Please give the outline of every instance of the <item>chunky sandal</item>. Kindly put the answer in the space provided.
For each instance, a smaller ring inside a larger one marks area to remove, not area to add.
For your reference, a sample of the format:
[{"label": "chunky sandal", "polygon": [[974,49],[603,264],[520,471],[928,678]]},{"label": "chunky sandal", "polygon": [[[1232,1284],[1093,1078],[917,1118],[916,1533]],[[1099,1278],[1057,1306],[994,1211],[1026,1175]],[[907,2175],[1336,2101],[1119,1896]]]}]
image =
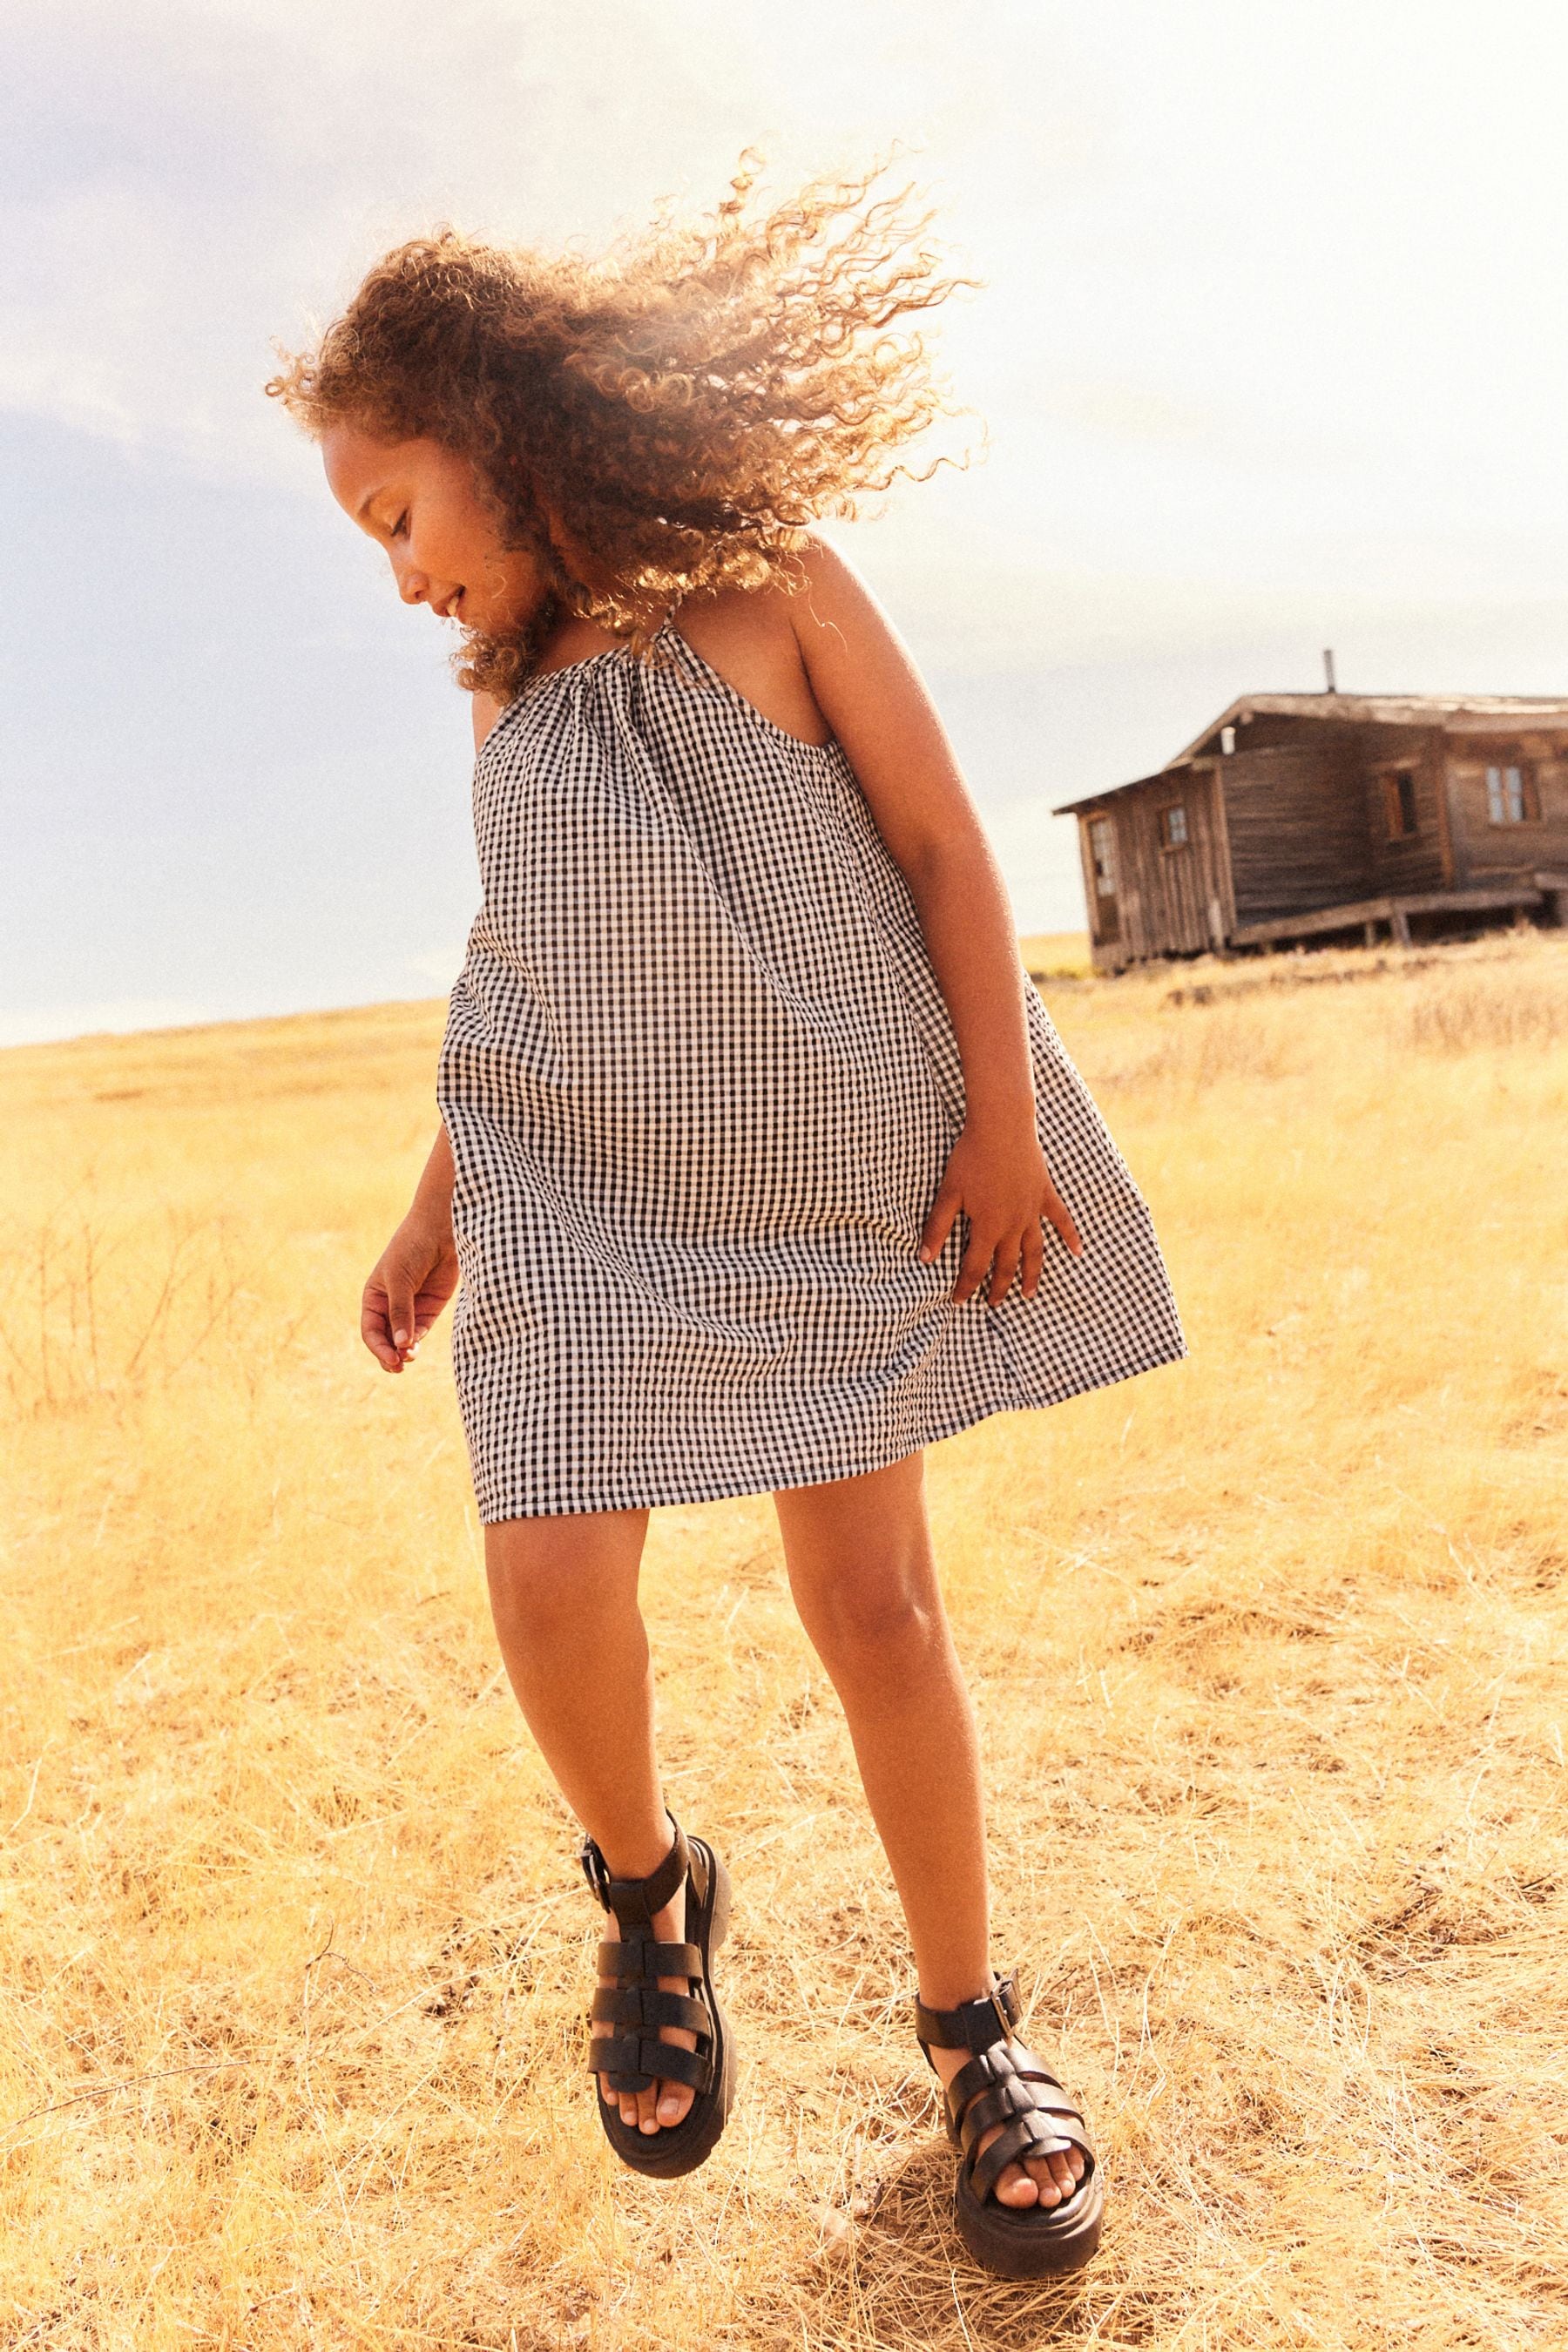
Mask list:
[{"label": "chunky sandal", "polygon": [[[695,2169],[709,2156],[722,2132],[733,2095],[734,2045],[726,2017],[715,1996],[710,1961],[727,1932],[731,1895],[727,1870],[714,1849],[700,1837],[688,1838],[669,1815],[675,1841],[663,1863],[644,1880],[614,1879],[595,1842],[585,1836],[578,1855],[589,1885],[604,1909],[615,1913],[621,1937],[598,1945],[598,1973],[616,1978],[615,1985],[596,1988],[589,2014],[591,2022],[610,2022],[613,2033],[589,2039],[587,2067],[605,2080],[596,2098],[601,2124],[617,2155],[629,2166],[652,2178],[673,2178]],[[656,2080],[690,2084],[695,2095],[684,2118],[650,2135],[626,2124],[605,2095],[647,2091]],[[686,1942],[658,1942],[650,1933],[653,1916],[670,1903],[684,1880],[686,1886]],[[695,2051],[658,2039],[663,2026],[685,2029],[698,2037]],[[660,1977],[684,1977],[697,1997],[668,1992],[657,1983]]]},{"label": "chunky sandal", "polygon": [[[1099,2244],[1104,2195],[1089,2126],[1058,2080],[1035,2063],[1021,2064],[1013,2056],[1020,2012],[1016,1970],[988,1995],[943,2011],[915,2002],[917,2039],[935,2072],[931,2048],[966,2049],[973,2054],[944,2088],[947,2136],[962,2151],[955,2187],[955,2217],[960,2235],[975,2262],[996,2274],[1016,2279],[1076,2269],[1089,2260]],[[1068,2197],[1054,2207],[1009,2208],[995,2201],[994,2189],[1008,2163],[1064,2153],[1076,2146],[1085,2159],[1085,2174]],[[974,2154],[981,2137],[996,2125],[1005,2126],[982,2155]]]}]

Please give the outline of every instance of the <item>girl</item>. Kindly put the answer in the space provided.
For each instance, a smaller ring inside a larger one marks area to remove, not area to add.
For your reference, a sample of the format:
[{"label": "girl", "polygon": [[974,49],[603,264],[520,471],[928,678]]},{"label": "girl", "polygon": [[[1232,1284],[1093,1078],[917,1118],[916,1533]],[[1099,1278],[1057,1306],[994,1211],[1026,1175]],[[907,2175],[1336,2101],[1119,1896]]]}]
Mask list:
[{"label": "girl", "polygon": [[268,384],[319,442],[336,500],[387,552],[401,597],[461,624],[478,757],[473,790],[483,898],[451,1002],[437,1083],[441,1126],[410,1210],[364,1286],[362,1334],[384,1369],[400,1373],[455,1290],[453,1351],[500,1648],[524,1716],[584,1833],[580,1859],[606,1919],[587,2052],[602,2126],[624,2162],[659,2178],[691,2170],[712,2150],[731,2106],[736,2042],[713,1982],[731,1890],[713,1843],[678,1826],[662,1803],[637,1564],[650,1507],[773,1491],[799,1614],[845,1706],[866,1790],[906,1915],[918,1972],[915,2033],[943,2084],[960,2231],[979,2263],[1010,2276],[1077,2267],[1098,2243],[1103,2195],[1088,2124],[1022,2039],[1016,1979],[991,1971],[982,1795],[973,1717],[936,1580],[922,1500],[921,1449],[993,1412],[1044,1404],[1173,1360],[1184,1341],[1146,1209],[1020,965],[1006,897],[942,727],[907,651],[854,570],[807,528],[901,472],[895,455],[942,406],[910,318],[952,291],[897,200],[873,199],[874,173],[759,214],[744,171],[711,221],[657,228],[597,259],[496,248],[448,230],[388,253],[323,337]]}]

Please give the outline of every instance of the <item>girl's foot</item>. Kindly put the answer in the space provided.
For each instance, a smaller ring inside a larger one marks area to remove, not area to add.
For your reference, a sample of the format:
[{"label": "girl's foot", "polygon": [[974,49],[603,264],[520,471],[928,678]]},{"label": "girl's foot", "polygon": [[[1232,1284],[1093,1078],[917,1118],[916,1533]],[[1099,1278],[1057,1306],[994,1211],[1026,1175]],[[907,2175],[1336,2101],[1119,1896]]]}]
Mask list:
[{"label": "girl's foot", "polygon": [[[607,2107],[616,2107],[624,2124],[651,2136],[662,2127],[680,2123],[689,2109],[696,2093],[682,2083],[657,2081],[643,2093],[605,2094],[602,2084],[598,2094]],[[686,1885],[684,1878],[669,1905],[652,1915],[652,1934],[658,1940],[679,1943],[685,1936]],[[697,2048],[696,2035],[679,2027],[666,2026],[658,2030],[658,2040],[689,2050]],[[665,1991],[684,1995],[690,1989],[685,1977],[658,1978],[658,1986]],[[613,1912],[606,1912],[601,1931],[605,1941],[620,1941],[619,1927]],[[593,2023],[590,2033],[595,2038],[611,2033],[616,2029],[606,2021]],[[600,1976],[600,1986],[614,1990],[614,1979]]]},{"label": "girl's foot", "polygon": [[[1062,2203],[1085,2176],[1084,2155],[1076,2147],[1064,2153],[1008,2164],[1000,2175],[993,2193],[996,2201],[1019,2211],[1037,2205],[1049,2210]],[[970,2051],[933,2045],[929,2053],[944,2087],[970,2059]],[[1039,2063],[1020,2042],[1011,2044],[1012,2053],[1020,2068]],[[1005,2126],[998,2124],[982,2135],[975,2148],[977,2158],[997,2138]]]}]

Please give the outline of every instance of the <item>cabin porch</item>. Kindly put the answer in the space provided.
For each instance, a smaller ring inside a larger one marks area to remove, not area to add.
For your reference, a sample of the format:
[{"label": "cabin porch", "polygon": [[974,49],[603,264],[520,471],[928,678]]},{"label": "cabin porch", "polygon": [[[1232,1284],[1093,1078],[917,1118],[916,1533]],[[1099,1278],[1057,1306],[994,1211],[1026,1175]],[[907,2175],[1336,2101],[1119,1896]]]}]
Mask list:
[{"label": "cabin porch", "polygon": [[1411,943],[1411,918],[1522,913],[1568,926],[1568,872],[1539,871],[1523,882],[1496,887],[1382,896],[1237,926],[1229,943],[1237,948],[1276,947],[1311,938],[1361,930],[1368,946],[1375,943],[1381,925],[1399,945]]}]

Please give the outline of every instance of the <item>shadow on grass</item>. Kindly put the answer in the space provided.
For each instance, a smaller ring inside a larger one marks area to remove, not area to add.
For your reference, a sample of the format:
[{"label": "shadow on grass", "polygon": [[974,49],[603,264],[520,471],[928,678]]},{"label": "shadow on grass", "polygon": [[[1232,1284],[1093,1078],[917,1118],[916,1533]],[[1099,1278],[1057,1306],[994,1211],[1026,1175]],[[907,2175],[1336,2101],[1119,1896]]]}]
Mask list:
[{"label": "shadow on grass", "polygon": [[[957,2232],[952,2211],[956,2155],[939,2134],[890,2159],[872,2193],[847,2212],[834,2209],[825,2217],[818,2246],[796,2269],[786,2289],[803,2343],[816,2352],[1021,2352],[1081,2338],[1095,2326],[1086,2290],[1093,2268],[1059,2278],[1018,2281],[995,2278],[976,2267]],[[1118,2342],[1138,2341],[1123,2333]]]}]

